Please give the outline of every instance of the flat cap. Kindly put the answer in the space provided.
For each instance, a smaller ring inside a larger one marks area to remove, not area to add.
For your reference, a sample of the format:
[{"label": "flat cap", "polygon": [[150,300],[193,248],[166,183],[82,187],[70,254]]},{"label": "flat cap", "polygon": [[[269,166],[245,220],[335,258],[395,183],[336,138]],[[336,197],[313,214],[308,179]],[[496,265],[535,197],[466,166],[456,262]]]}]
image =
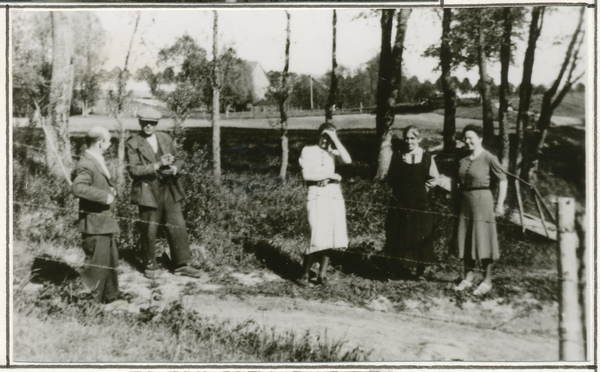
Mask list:
[{"label": "flat cap", "polygon": [[138,116],[139,120],[144,121],[153,121],[157,122],[162,116],[161,112],[152,108],[144,108],[140,110],[139,109]]}]

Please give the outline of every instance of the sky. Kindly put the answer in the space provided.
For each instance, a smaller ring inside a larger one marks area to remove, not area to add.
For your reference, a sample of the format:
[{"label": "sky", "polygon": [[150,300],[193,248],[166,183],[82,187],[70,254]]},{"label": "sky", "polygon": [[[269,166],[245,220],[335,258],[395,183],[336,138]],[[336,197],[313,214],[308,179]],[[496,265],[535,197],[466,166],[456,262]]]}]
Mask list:
[{"label": "sky", "polygon": [[[266,71],[284,69],[284,57],[286,18],[284,9],[219,9],[219,46],[232,45],[241,58],[251,61],[258,61]],[[134,71],[146,65],[157,71],[156,61],[159,49],[170,45],[179,37],[186,33],[191,36],[212,55],[213,11],[204,9],[178,8],[180,9],[141,11],[140,23],[133,42],[130,70]],[[332,32],[332,9],[290,9],[291,23],[290,71],[318,76],[322,75],[331,68]],[[337,9],[337,60],[338,64],[355,70],[378,53],[381,41],[379,17],[367,9]],[[438,9],[419,8],[413,10],[409,20],[403,57],[404,68],[409,76],[417,76],[421,82],[427,79],[433,82],[439,77],[439,72],[434,71],[439,62],[436,58],[422,57],[424,51],[431,45],[439,42],[441,35],[441,14]],[[578,7],[559,7],[553,12],[547,13],[535,57],[533,83],[549,85],[555,78],[562,62],[568,39],[574,30],[577,22]],[[108,34],[103,53],[106,58],[104,68],[108,70],[123,64],[134,26],[135,11],[127,10],[95,11]],[[509,81],[517,86],[520,81],[522,72],[521,67],[526,46],[527,27],[524,40],[514,40],[517,45],[515,65],[511,67]],[[454,73],[460,80],[467,76],[474,85],[478,79],[478,72],[476,68],[470,71],[459,69]],[[498,63],[490,63],[490,74],[499,84],[500,67]]]}]

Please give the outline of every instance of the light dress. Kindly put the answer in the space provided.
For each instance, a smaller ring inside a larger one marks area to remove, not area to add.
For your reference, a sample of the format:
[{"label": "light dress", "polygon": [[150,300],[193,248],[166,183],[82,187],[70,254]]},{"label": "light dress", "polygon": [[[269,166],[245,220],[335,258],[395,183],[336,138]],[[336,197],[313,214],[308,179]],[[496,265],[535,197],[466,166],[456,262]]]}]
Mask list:
[{"label": "light dress", "polygon": [[[340,249],[347,248],[348,244],[345,204],[339,183],[330,183],[325,186],[308,186],[307,207],[309,223],[311,228],[311,242],[305,254],[309,254],[328,249]],[[304,147],[299,160],[301,167],[313,174],[323,174],[323,178],[335,173],[335,156],[340,154],[337,150],[327,151],[316,145]]]}]

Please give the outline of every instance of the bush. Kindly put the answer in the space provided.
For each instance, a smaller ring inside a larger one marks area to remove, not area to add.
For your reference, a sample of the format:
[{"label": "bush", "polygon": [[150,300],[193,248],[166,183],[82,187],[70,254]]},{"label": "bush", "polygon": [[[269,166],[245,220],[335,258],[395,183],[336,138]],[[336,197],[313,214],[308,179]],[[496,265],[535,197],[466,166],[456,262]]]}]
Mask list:
[{"label": "bush", "polygon": [[[277,178],[280,152],[278,138],[274,131],[237,131],[224,136],[222,157],[223,167],[222,183],[218,185],[213,181],[208,132],[188,130],[182,148],[187,163],[181,175],[187,196],[184,202],[184,213],[193,245],[204,245],[217,264],[245,267],[255,267],[260,264],[253,256],[244,253],[243,244],[265,241],[293,259],[300,260],[308,243],[309,229],[306,208],[306,188],[302,180],[297,159],[303,146],[314,138],[314,133],[307,131],[290,132],[290,165],[287,180]],[[15,236],[20,239],[36,241],[50,241],[76,243],[79,235],[73,225],[76,219],[77,200],[72,196],[66,182],[49,176],[38,151],[27,149],[15,151],[13,186],[15,190],[15,201],[39,204],[58,209],[36,208],[15,204]],[[384,224],[390,192],[387,184],[372,181],[372,173],[377,143],[367,134],[357,132],[356,134],[342,133],[343,138],[355,160],[351,166],[339,166],[339,173],[343,176],[342,191],[346,202],[347,220],[351,249],[367,249],[371,252],[380,250],[385,242]],[[539,264],[545,268],[555,256],[545,253],[548,242],[524,238],[510,230],[499,228],[503,256],[499,266],[518,266]],[[436,213],[435,248],[441,262],[445,262],[454,246],[453,238],[456,209],[445,191],[434,189],[431,194],[431,209]],[[117,199],[117,211],[121,233],[118,237],[118,249],[135,251],[139,238],[137,231],[138,209],[129,202],[131,182],[127,182]],[[31,132],[17,131],[14,139],[35,145],[42,137],[19,138]],[[116,148],[112,147],[107,161],[110,168],[115,168]],[[438,166],[442,171],[450,165],[440,159]],[[78,148],[82,139],[74,139],[73,148]],[[159,238],[164,239],[164,231],[159,228]]]}]

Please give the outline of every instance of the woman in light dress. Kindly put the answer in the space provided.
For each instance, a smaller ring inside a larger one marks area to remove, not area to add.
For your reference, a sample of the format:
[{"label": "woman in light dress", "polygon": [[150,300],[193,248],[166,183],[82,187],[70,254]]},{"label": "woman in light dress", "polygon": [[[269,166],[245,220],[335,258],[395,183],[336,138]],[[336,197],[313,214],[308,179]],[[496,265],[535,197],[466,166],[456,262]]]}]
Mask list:
[{"label": "woman in light dress", "polygon": [[[465,277],[455,290],[462,291],[469,289],[473,285],[475,260],[480,260],[485,272],[484,280],[473,293],[477,295],[482,295],[492,290],[492,268],[494,261],[500,257],[495,218],[504,215],[504,203],[507,191],[507,179],[503,169],[496,156],[485,150],[482,146],[482,128],[468,124],[463,131],[464,141],[469,153],[458,161],[460,204],[460,213],[458,229],[458,238],[459,258],[463,258],[464,264]],[[492,176],[499,181],[499,192],[495,205],[490,186]]]},{"label": "woman in light dress", "polygon": [[345,249],[348,245],[345,204],[340,187],[341,176],[335,172],[335,160],[337,156],[344,164],[350,164],[352,160],[349,154],[337,136],[336,128],[333,124],[325,123],[320,126],[318,131],[319,135],[317,145],[303,147],[299,162],[302,168],[302,175],[308,187],[307,208],[311,234],[310,244],[305,253],[302,276],[297,283],[305,287],[309,282],[309,275],[312,265],[318,260],[320,265],[317,282],[322,285],[327,285],[326,275],[329,262],[329,249]]}]

